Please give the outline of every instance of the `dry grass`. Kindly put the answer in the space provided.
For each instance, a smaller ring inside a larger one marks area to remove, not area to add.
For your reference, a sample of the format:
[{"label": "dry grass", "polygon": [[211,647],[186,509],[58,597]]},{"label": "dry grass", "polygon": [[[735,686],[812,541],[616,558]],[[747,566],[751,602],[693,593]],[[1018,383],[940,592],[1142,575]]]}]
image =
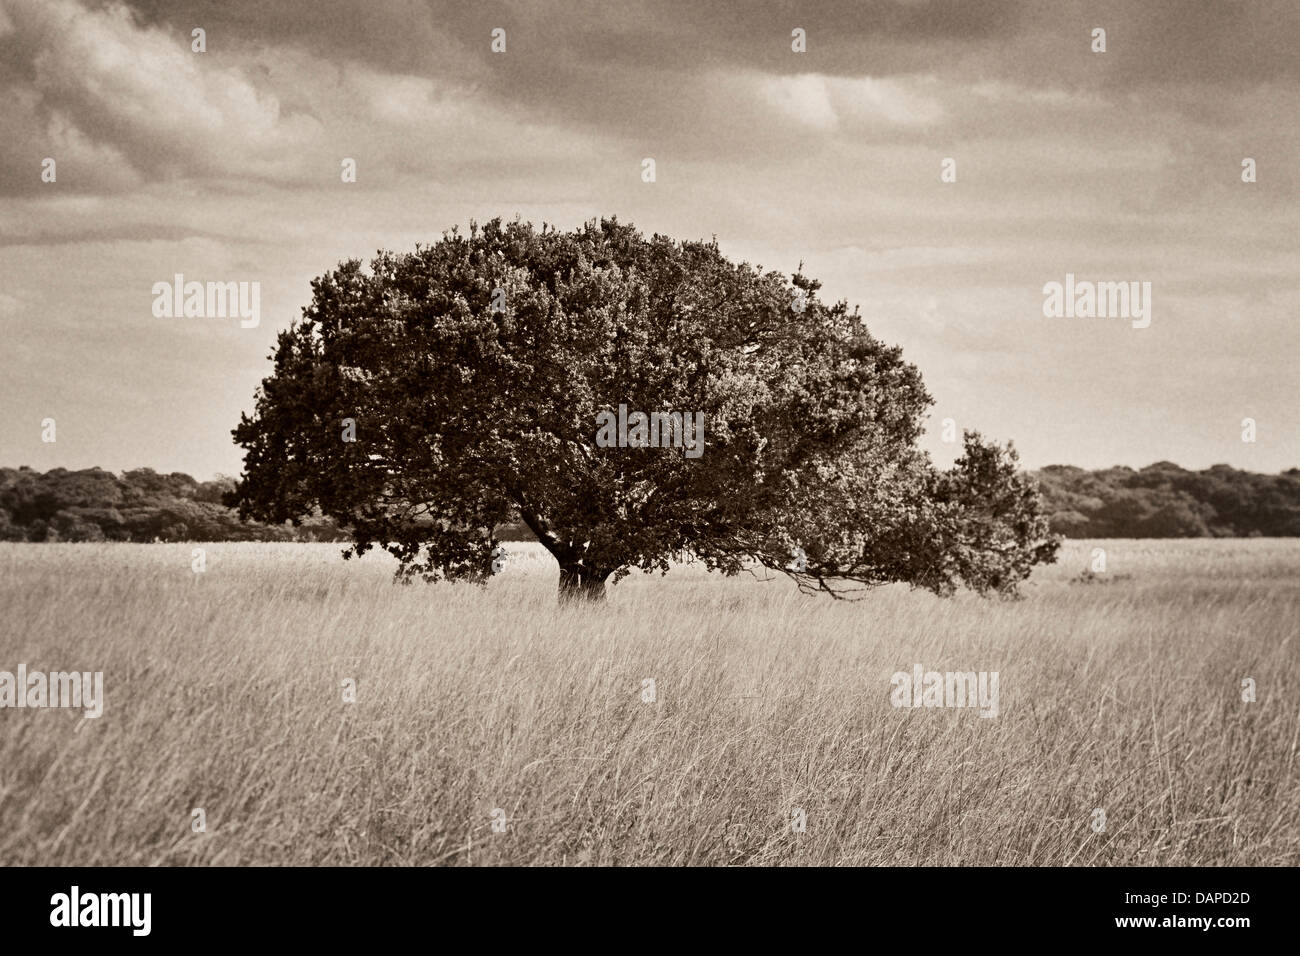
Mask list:
[{"label": "dry grass", "polygon": [[[384,556],[344,564],[335,545],[209,545],[207,572],[191,573],[189,545],[0,545],[0,669],[103,670],[105,715],[83,722],[70,711],[0,710],[0,861],[10,864],[1198,864],[1295,865],[1300,859],[1298,603],[1300,598],[1300,541],[1256,541],[1110,542],[1107,575],[1074,584],[1093,544],[1075,542],[1011,604],[885,589],[854,605],[802,597],[785,581],[722,580],[690,567],[620,583],[602,610],[556,608],[554,566],[537,551],[520,556],[489,588],[394,585]],[[933,670],[999,671],[1001,716],[982,720],[974,710],[892,708],[889,676],[918,662]],[[1257,680],[1258,702],[1241,702],[1240,680]],[[191,808],[206,810],[207,833],[191,833]],[[343,704],[340,682],[358,681],[359,702]],[[654,677],[658,702],[642,703],[641,680]],[[493,833],[489,813],[504,808],[508,832]],[[791,832],[793,808],[806,810],[806,833]],[[1106,833],[1089,828],[1096,807],[1107,810]]]}]

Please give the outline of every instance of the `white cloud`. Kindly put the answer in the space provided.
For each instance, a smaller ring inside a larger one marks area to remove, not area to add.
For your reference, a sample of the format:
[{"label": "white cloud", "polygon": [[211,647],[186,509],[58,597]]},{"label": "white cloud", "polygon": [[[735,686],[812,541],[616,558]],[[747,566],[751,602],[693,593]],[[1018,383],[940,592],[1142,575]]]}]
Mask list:
[{"label": "white cloud", "polygon": [[771,106],[787,118],[815,128],[831,130],[839,126],[839,117],[830,99],[830,91],[825,77],[813,74],[805,74],[791,77],[765,77],[759,80],[758,88],[761,97]]},{"label": "white cloud", "polygon": [[801,124],[827,131],[855,125],[882,125],[909,128],[921,128],[936,124],[946,117],[945,111],[937,99],[913,87],[924,85],[915,81],[861,77],[837,77],[811,73],[788,76],[762,75],[750,78],[759,98],[778,113]]},{"label": "white cloud", "polygon": [[254,175],[283,175],[301,164],[302,153],[320,137],[319,122],[305,115],[283,116],[276,95],[258,89],[238,67],[222,67],[213,55],[190,52],[190,34],[140,26],[126,7],[115,5],[90,11],[71,0],[9,0],[9,13],[19,33],[29,35],[40,44],[32,60],[34,84],[46,107],[65,115],[65,128],[102,130],[115,146],[132,156],[187,172],[241,172]]}]

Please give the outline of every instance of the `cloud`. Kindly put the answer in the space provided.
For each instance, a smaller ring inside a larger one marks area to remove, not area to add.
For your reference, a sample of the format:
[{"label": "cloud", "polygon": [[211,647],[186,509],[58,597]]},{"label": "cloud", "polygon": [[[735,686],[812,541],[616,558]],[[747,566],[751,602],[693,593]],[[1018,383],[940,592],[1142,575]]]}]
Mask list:
[{"label": "cloud", "polygon": [[189,27],[141,23],[139,15],[118,3],[90,10],[71,0],[0,0],[14,27],[0,79],[0,119],[13,135],[0,144],[0,188],[7,195],[40,195],[40,159],[50,155],[59,162],[59,190],[108,194],[156,182],[225,180],[228,188],[246,189],[259,182],[285,188],[327,188],[338,183],[341,158],[356,158],[360,171],[356,192],[420,179],[426,183],[457,176],[462,182],[511,170],[525,176],[607,154],[602,132],[557,129],[557,120],[495,96],[469,77],[396,73],[345,57],[331,63],[293,43],[279,48],[236,42],[222,32],[208,34],[208,54],[191,52]]},{"label": "cloud", "polygon": [[[21,87],[0,91],[0,128],[6,132],[0,139],[0,195],[36,195],[42,192],[116,192],[130,189],[140,184],[141,176],[121,151],[112,145],[95,141],[62,110],[43,108],[40,93],[33,89]],[[55,184],[45,183],[42,178],[45,158],[55,159]]]},{"label": "cloud", "polygon": [[123,157],[135,168],[172,175],[219,174],[274,178],[290,177],[301,166],[303,154],[321,141],[320,123],[304,114],[285,115],[274,93],[259,89],[238,66],[222,66],[216,55],[191,53],[189,34],[140,26],[124,5],[85,9],[72,0],[7,0],[7,13],[25,44],[26,88],[39,94],[36,113],[51,117],[52,129],[68,142],[94,152],[85,139],[90,134],[111,155]]},{"label": "cloud", "polygon": [[757,92],[762,99],[784,117],[802,124],[825,130],[833,130],[839,126],[839,116],[831,102],[826,78],[812,74],[806,74],[790,77],[763,77],[757,80]]},{"label": "cloud", "polygon": [[761,75],[741,78],[740,83],[751,85],[760,100],[785,119],[820,130],[832,131],[847,127],[884,126],[917,129],[928,127],[942,121],[946,114],[941,102],[917,89],[923,81],[882,79],[870,77],[840,77],[806,73],[787,76]]}]

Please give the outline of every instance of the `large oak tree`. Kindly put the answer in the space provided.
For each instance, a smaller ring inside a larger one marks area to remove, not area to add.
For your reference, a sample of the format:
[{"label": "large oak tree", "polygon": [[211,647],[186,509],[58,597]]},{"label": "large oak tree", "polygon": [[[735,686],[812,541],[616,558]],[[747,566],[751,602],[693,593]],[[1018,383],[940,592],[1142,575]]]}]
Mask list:
[{"label": "large oak tree", "polygon": [[[357,554],[379,545],[400,559],[399,576],[482,580],[490,571],[498,528],[521,519],[560,564],[560,595],[596,597],[632,568],[661,571],[685,554],[726,575],[760,567],[792,575],[803,589],[840,596],[891,581],[947,594],[959,586],[1010,595],[1036,564],[1055,558],[1034,482],[1017,469],[1015,453],[966,434],[964,454],[951,470],[938,471],[917,445],[930,399],[915,368],[871,335],[843,301],[829,306],[817,298],[818,282],[728,261],[714,242],[680,242],[641,234],[611,218],[570,232],[496,220],[404,255],[379,253],[367,271],[354,259],[316,280],[301,321],[279,335],[273,370],[233,435],[247,450],[244,475],[232,497],[244,516],[282,522],[320,510],[350,530]],[[598,414],[620,406],[644,412],[704,413],[704,452],[693,458],[680,447],[607,447],[597,442]]]}]

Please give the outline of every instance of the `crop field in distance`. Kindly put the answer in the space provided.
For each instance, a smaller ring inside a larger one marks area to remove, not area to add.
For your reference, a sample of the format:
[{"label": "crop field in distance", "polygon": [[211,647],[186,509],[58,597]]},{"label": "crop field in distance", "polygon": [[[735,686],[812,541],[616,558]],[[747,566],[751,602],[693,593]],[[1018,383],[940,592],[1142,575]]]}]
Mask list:
[{"label": "crop field in distance", "polygon": [[[612,588],[606,607],[557,607],[555,563],[535,545],[512,544],[506,568],[487,585],[395,585],[392,560],[381,553],[345,563],[336,544],[0,544],[0,669],[103,671],[104,715],[87,720],[75,709],[0,709],[0,860],[10,864],[309,864],[346,865],[642,864],[1291,865],[1300,864],[1300,539],[1202,540],[1069,542],[1055,566],[1035,572],[1018,603],[881,588],[855,604],[801,595],[787,579],[723,578],[684,564],[663,577],[636,574]],[[982,718],[976,709],[893,707],[891,674],[924,670],[999,672],[999,714]],[[1089,573],[1096,547],[1106,549],[1106,571]],[[192,547],[205,549],[206,570],[192,571]],[[1255,701],[1243,700],[1243,679],[1255,681]]]}]

